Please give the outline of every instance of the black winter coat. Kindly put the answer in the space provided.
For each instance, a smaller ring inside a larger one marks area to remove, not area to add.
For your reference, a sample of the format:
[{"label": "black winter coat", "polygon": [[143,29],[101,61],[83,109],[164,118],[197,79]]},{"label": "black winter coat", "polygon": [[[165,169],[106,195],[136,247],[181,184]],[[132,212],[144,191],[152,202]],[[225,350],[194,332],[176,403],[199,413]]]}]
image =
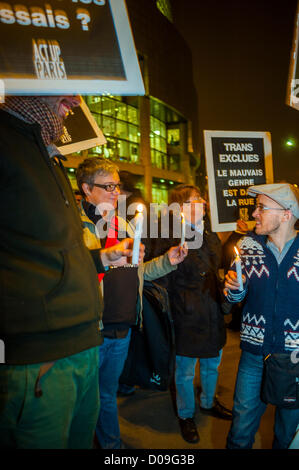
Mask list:
[{"label": "black winter coat", "polygon": [[[29,124],[0,109],[0,205],[1,209],[0,232],[0,336],[5,342],[5,359],[7,364],[29,364],[53,361],[99,345],[102,341],[99,328],[101,302],[97,274],[93,260],[83,241],[82,224],[69,182],[62,166],[50,159],[42,138],[39,124]],[[94,255],[100,269],[104,270],[101,261],[98,249]]]},{"label": "black winter coat", "polygon": [[[176,354],[182,356],[203,358],[216,357],[225,344],[226,340],[226,331],[221,304],[223,300],[217,274],[221,259],[221,243],[217,235],[211,232],[208,218],[206,217],[202,248],[190,249],[185,260],[178,266],[177,270],[156,281],[167,288],[169,296],[175,331],[176,349]],[[180,240],[172,239],[161,239],[156,240],[150,256],[155,256],[166,251],[170,247],[178,244]]]}]

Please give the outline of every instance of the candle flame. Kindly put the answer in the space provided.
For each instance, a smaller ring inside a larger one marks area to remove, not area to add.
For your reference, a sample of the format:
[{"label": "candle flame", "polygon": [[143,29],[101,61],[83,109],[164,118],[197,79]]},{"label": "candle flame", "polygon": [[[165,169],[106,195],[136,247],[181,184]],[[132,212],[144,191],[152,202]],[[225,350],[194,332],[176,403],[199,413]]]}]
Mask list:
[{"label": "candle flame", "polygon": [[182,211],[181,214],[182,219],[184,219],[184,213]]},{"label": "candle flame", "polygon": [[235,252],[237,256],[239,256],[239,252],[237,248],[238,247],[234,247]]},{"label": "candle flame", "polygon": [[139,213],[143,212],[143,207],[144,209],[143,204],[139,203],[141,204],[138,204],[137,209],[136,209]]}]

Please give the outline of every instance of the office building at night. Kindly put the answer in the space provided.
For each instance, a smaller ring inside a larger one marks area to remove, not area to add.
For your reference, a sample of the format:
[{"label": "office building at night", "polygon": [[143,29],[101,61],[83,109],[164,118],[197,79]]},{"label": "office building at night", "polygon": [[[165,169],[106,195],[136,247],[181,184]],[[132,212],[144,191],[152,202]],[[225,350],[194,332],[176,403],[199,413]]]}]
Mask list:
[{"label": "office building at night", "polygon": [[196,183],[196,170],[201,162],[194,139],[197,123],[197,98],[193,82],[191,52],[172,22],[171,4],[169,0],[126,0],[127,8],[146,92],[144,96],[88,96],[84,98],[97,123],[102,130],[108,143],[104,145],[68,157],[69,175],[72,180],[74,174],[73,170],[85,156],[102,156],[114,160],[118,165],[120,170],[125,170],[132,174],[136,186],[141,189],[146,200],[150,202],[167,202],[167,194],[169,189],[178,183]]}]

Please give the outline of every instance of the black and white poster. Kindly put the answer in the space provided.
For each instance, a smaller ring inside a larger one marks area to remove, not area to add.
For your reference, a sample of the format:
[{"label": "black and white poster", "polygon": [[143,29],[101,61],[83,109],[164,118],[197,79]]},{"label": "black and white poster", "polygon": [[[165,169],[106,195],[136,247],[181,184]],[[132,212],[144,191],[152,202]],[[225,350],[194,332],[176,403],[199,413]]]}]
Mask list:
[{"label": "black and white poster", "polygon": [[0,78],[4,83],[5,94],[108,94],[144,94],[144,88],[126,8],[124,0],[31,0],[25,0],[20,3],[10,0],[0,3]]},{"label": "black and white poster", "polygon": [[106,140],[102,131],[98,126],[89,109],[85,102],[82,99],[80,106],[73,109],[64,122],[64,133],[56,143],[56,145],[61,153],[65,155],[84,150],[100,145],[106,144]]},{"label": "black and white poster", "polygon": [[288,84],[287,91],[287,104],[296,109],[299,110],[299,60],[298,56],[299,52],[299,0],[298,0],[297,9],[296,15],[294,23],[294,33],[291,53],[290,56],[290,64]]},{"label": "black and white poster", "polygon": [[255,203],[255,199],[246,193],[249,186],[273,182],[273,176],[271,142],[270,134],[266,132],[245,132],[213,131],[204,131],[206,163],[207,170],[212,228],[213,232],[235,230],[236,226],[236,221],[240,218],[247,222],[250,228]]}]

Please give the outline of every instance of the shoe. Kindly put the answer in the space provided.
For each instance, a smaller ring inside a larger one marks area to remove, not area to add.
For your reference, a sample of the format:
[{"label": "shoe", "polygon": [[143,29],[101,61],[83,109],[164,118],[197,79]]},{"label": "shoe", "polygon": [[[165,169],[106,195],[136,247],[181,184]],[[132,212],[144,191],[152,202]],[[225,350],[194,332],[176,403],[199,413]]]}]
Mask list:
[{"label": "shoe", "polygon": [[131,396],[136,393],[134,392],[136,391],[134,386],[131,387],[126,385],[124,386],[120,386],[117,392],[117,396],[120,397],[127,397]]},{"label": "shoe", "polygon": [[231,410],[228,409],[221,405],[217,399],[215,399],[213,408],[206,408],[200,407],[201,412],[204,414],[212,416],[218,418],[226,420],[232,420],[232,414]]},{"label": "shoe", "polygon": [[193,419],[191,418],[187,418],[185,419],[179,418],[179,423],[181,431],[181,434],[183,438],[186,442],[194,444],[199,442],[199,437],[195,423]]}]

